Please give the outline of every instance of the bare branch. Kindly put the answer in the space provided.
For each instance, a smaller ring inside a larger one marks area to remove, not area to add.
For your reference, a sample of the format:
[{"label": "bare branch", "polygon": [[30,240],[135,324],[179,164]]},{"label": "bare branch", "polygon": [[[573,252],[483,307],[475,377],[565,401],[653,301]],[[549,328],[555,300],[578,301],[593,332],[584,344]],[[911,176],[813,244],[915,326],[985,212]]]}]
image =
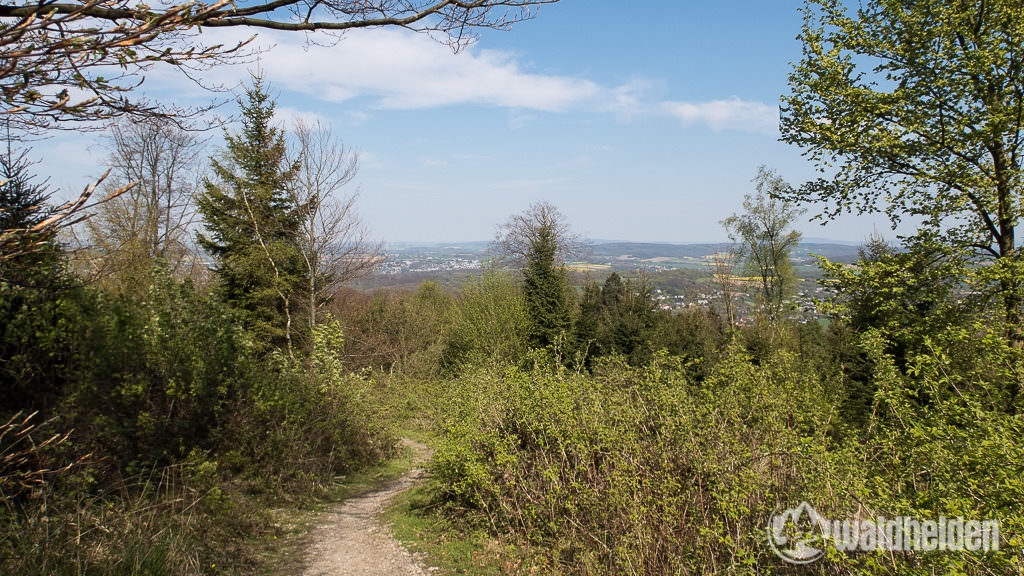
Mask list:
[{"label": "bare branch", "polygon": [[588,243],[571,231],[567,220],[558,208],[548,202],[539,202],[533,204],[524,212],[511,216],[507,222],[499,226],[495,239],[492,244],[496,256],[506,263],[520,267],[526,260],[531,248],[537,244],[541,233],[552,233],[557,245],[556,259],[561,264],[584,255],[589,247]]},{"label": "bare branch", "polygon": [[741,260],[736,244],[729,244],[717,247],[714,253],[710,256],[708,266],[710,270],[715,287],[718,291],[723,313],[731,331],[736,325],[736,313],[737,297],[740,291],[740,283],[736,276],[737,268]]},{"label": "bare branch", "polygon": [[534,17],[537,7],[558,0],[332,0],[312,3],[300,0],[187,2],[158,9],[129,0],[23,1],[0,5],[0,113],[12,119],[18,129],[30,133],[53,128],[70,127],[126,114],[136,116],[189,114],[188,110],[161,107],[132,97],[132,92],[144,80],[145,72],[158,63],[176,67],[190,77],[189,70],[204,69],[246,56],[252,38],[231,45],[201,43],[202,28],[241,27],[305,32],[346,30],[390,26],[443,35],[456,51],[475,39],[469,31],[482,28],[507,29],[511,24]]},{"label": "bare branch", "polygon": [[160,259],[168,263],[175,273],[193,256],[187,233],[195,217],[193,198],[199,184],[199,166],[204,144],[195,134],[181,130],[173,122],[151,118],[138,122],[121,122],[111,128],[107,141],[110,152],[109,165],[112,171],[110,186],[115,187],[120,183],[134,181],[140,183],[129,192],[104,205],[88,226],[90,242],[99,252],[106,271],[136,268],[147,269],[153,260]]},{"label": "bare branch", "polygon": [[299,171],[289,190],[293,202],[302,217],[302,254],[307,268],[309,300],[307,304],[311,329],[316,326],[318,310],[342,284],[367,275],[376,270],[384,258],[382,242],[372,239],[356,211],[358,191],[342,197],[342,189],[351,183],[358,171],[358,154],[350,149],[327,128],[318,122],[311,125],[299,120],[293,130],[295,140],[290,161],[298,163]]},{"label": "bare branch", "polygon": [[59,231],[81,222],[88,217],[90,209],[118,197],[136,186],[139,182],[133,182],[113,190],[101,199],[90,204],[89,202],[96,189],[111,174],[108,169],[96,182],[89,184],[77,198],[55,208],[48,217],[30,227],[19,229],[0,230],[0,262],[12,258],[38,251]]}]

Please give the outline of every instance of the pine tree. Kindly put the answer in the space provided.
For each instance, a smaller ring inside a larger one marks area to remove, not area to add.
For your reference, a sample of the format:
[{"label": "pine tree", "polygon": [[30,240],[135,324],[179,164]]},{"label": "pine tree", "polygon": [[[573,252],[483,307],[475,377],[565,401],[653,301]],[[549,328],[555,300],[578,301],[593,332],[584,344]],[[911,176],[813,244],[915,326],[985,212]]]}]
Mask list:
[{"label": "pine tree", "polygon": [[42,221],[47,215],[45,206],[51,194],[42,186],[33,182],[33,177],[29,172],[30,165],[24,153],[18,154],[9,149],[0,156],[0,230],[29,228]]},{"label": "pine tree", "polygon": [[[26,235],[5,254],[0,255],[0,411],[11,413],[24,409],[45,411],[54,405],[61,391],[66,358],[60,355],[53,346],[64,338],[68,328],[57,314],[71,300],[70,308],[77,308],[77,284],[66,272],[66,261],[61,247],[50,233],[39,235]],[[0,155],[0,231],[23,231],[39,224],[53,213],[48,203],[51,196],[44,181],[38,180],[32,172],[33,163],[29,159],[30,149],[14,150],[9,136],[7,145]]]},{"label": "pine tree", "polygon": [[601,295],[602,307],[609,318],[606,318],[606,323],[610,322],[614,317],[618,315],[618,310],[624,296],[624,287],[620,276],[613,271],[606,280],[601,290]]},{"label": "pine tree", "polygon": [[222,296],[227,303],[241,312],[259,341],[287,346],[291,353],[292,308],[303,283],[304,267],[299,247],[300,213],[290,198],[287,189],[297,175],[298,165],[287,163],[284,133],[272,125],[275,103],[258,75],[239,102],[242,114],[242,129],[238,134],[225,133],[226,153],[220,158],[212,158],[213,179],[206,179],[196,204],[205,222],[206,233],[198,234],[199,245],[214,257],[214,266]]}]

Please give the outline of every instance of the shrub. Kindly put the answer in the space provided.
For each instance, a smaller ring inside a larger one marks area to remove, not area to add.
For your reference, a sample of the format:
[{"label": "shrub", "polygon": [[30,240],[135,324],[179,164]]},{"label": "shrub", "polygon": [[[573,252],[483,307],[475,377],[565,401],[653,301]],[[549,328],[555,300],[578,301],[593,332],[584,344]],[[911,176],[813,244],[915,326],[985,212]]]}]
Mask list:
[{"label": "shrub", "polygon": [[772,554],[765,532],[773,512],[808,501],[827,519],[907,516],[932,521],[942,516],[1001,520],[1002,552],[840,553],[832,546],[826,558],[804,570],[813,573],[974,574],[1011,572],[1019,557],[1024,482],[1021,416],[1007,409],[1006,382],[1020,375],[1020,352],[988,329],[977,326],[970,330],[954,329],[926,341],[930,352],[907,357],[908,371],[901,372],[878,333],[864,337],[861,344],[877,388],[866,429],[850,435],[840,418],[847,395],[838,372],[818,368],[828,365],[774,346],[754,357],[738,342],[724,351],[718,364],[698,368],[704,378],[696,379],[690,364],[661,353],[645,368],[630,368],[622,358],[603,358],[588,375],[569,372],[539,358],[532,370],[477,368],[450,382],[435,470],[448,506],[543,554],[552,574],[622,574],[787,573],[794,569]]},{"label": "shrub", "polygon": [[443,422],[443,440],[435,456],[435,470],[452,504],[482,517],[498,533],[508,532],[550,550],[550,563],[564,573],[702,573],[730,566],[754,571],[777,563],[765,544],[764,527],[775,505],[792,497],[822,496],[817,467],[828,464],[830,399],[826,386],[792,356],[780,354],[760,367],[734,348],[701,387],[696,386],[678,362],[662,354],[647,368],[631,368],[617,359],[598,363],[592,377],[554,369],[477,371],[452,382],[449,416]]}]

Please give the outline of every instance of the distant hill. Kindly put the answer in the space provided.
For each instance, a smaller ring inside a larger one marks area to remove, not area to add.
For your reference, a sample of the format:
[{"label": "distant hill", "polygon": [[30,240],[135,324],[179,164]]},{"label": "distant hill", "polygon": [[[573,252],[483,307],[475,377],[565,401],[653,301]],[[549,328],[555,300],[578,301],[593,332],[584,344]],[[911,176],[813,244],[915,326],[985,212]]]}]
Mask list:
[{"label": "distant hill", "polygon": [[858,247],[863,245],[866,240],[857,241],[841,240],[836,240],[823,237],[809,236],[804,235],[802,239],[804,242],[812,244],[826,244],[845,245]]},{"label": "distant hill", "polygon": [[434,242],[386,242],[386,248],[388,252],[399,252],[404,254],[425,253],[452,252],[462,253],[485,254],[490,244],[490,241],[468,241],[466,242],[452,242],[448,243]]},{"label": "distant hill", "polygon": [[846,263],[852,263],[858,260],[860,245],[850,244],[816,243],[807,242],[800,244],[794,252],[794,258],[807,257],[812,254],[824,257],[831,261]]},{"label": "distant hill", "polygon": [[[635,260],[642,261],[675,260],[682,261],[702,259],[722,249],[723,244],[702,243],[684,244],[616,242],[594,245],[590,252],[590,260]],[[810,260],[812,254],[822,256],[830,260],[847,263],[855,261],[858,255],[858,245],[813,242],[800,244],[793,252],[793,259],[799,261]]]},{"label": "distant hill", "polygon": [[719,249],[720,245],[716,244],[670,244],[658,243],[612,242],[593,245],[590,254],[593,258],[621,258],[626,255],[636,259],[644,260],[658,258],[701,258],[713,254]]},{"label": "distant hill", "polygon": [[[433,280],[454,291],[468,276],[478,273],[482,262],[486,262],[490,243],[486,241],[447,243],[388,243],[387,258],[379,271],[372,276],[352,283],[352,287],[362,290],[372,290],[380,288],[411,288],[426,280]],[[708,256],[723,248],[723,243],[694,243],[684,244],[629,242],[615,241],[592,244],[588,253],[570,266],[575,274],[598,270],[600,275],[614,271],[627,274],[642,270],[652,273],[675,275],[692,284],[692,274],[705,275],[708,269]],[[820,276],[821,271],[812,255],[822,256],[834,262],[853,263],[858,255],[858,247],[850,244],[819,242],[804,242],[794,250],[792,257],[796,272],[801,278],[812,279]]]},{"label": "distant hill", "polygon": [[[591,264],[607,265],[616,268],[630,268],[652,266],[667,268],[683,267],[688,268],[703,267],[708,256],[722,249],[723,243],[691,243],[683,244],[612,241],[593,242],[582,259]],[[388,243],[387,252],[392,259],[407,261],[429,260],[434,261],[456,258],[484,261],[491,245],[486,240],[448,243]],[[858,254],[858,246],[846,243],[815,242],[802,242],[793,253],[793,258],[796,263],[813,264],[813,255],[819,255],[833,261],[848,263],[855,261]]]}]

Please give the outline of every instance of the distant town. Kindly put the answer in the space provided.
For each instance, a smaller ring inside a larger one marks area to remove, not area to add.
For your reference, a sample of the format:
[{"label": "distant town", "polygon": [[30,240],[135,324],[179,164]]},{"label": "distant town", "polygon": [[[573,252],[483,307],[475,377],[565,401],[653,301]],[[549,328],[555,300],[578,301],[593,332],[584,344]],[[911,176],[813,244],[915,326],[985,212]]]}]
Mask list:
[{"label": "distant town", "polygon": [[[712,282],[711,266],[714,255],[725,249],[727,245],[708,243],[686,244],[667,244],[624,242],[594,243],[582,259],[568,264],[573,283],[580,287],[590,278],[600,282],[614,271],[625,278],[644,276],[652,288],[652,294],[660,309],[672,312],[699,307],[714,308],[724,299],[723,291]],[[364,292],[382,289],[410,289],[425,281],[433,281],[450,290],[456,290],[465,279],[479,272],[491,259],[489,242],[427,244],[397,243],[388,245],[386,259],[374,275],[356,282],[352,286]],[[826,296],[828,291],[817,282],[821,275],[817,257],[839,262],[850,263],[856,259],[858,247],[849,244],[803,243],[791,255],[800,283],[792,302],[795,313],[806,319],[821,317],[816,302]],[[745,286],[750,280],[738,275],[743,274],[742,266],[735,269],[737,287],[731,295],[736,305],[736,322],[741,325],[753,322],[754,302]]]}]

